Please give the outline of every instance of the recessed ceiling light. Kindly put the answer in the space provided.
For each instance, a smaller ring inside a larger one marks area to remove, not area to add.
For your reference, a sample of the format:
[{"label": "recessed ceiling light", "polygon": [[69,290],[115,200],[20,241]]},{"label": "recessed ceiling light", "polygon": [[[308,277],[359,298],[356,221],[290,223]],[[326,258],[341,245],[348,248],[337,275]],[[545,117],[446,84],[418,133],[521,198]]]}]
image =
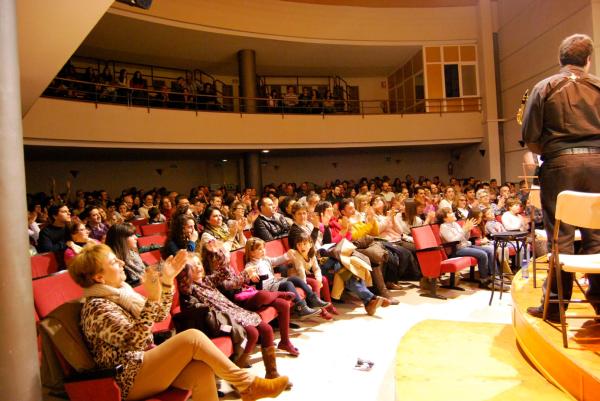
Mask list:
[{"label": "recessed ceiling light", "polygon": [[271,151],[267,149],[265,149],[261,151],[263,152],[261,153],[268,153]]},{"label": "recessed ceiling light", "polygon": [[222,159],[222,162],[226,162],[229,160],[227,159]]}]

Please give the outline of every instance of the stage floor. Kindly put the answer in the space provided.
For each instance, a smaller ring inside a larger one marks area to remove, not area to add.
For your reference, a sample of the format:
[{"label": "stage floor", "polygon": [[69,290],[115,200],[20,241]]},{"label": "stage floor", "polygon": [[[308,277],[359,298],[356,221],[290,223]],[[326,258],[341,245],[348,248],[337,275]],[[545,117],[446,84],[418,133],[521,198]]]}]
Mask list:
[{"label": "stage floor", "polygon": [[551,384],[530,365],[518,349],[513,329],[509,324],[446,321],[440,320],[427,320],[414,325],[401,341],[396,354],[396,400],[424,400],[499,401],[528,400],[560,401],[572,399],[570,397]]},{"label": "stage floor", "polygon": [[[537,369],[550,381],[578,400],[600,400],[600,324],[592,320],[578,319],[568,320],[569,349],[562,347],[561,327],[531,316],[526,313],[527,307],[539,305],[542,292],[541,286],[546,272],[538,273],[537,279],[538,283],[537,288],[533,288],[533,277],[530,266],[529,279],[523,279],[519,273],[515,278],[511,289],[513,301],[513,323],[517,340],[525,353]],[[593,310],[589,304],[574,304],[569,306],[569,313],[592,315]],[[574,285],[574,297],[582,297],[579,289]],[[547,267],[547,265],[538,263],[538,267]]]}]

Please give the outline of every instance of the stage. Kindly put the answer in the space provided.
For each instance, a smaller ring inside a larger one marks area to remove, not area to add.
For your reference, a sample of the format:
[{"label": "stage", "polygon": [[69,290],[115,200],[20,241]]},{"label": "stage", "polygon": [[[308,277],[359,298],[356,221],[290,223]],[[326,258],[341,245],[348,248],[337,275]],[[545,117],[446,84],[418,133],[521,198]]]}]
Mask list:
[{"label": "stage", "polygon": [[[592,320],[578,319],[567,319],[568,327],[569,349],[563,347],[560,326],[552,324],[526,314],[527,307],[539,305],[542,292],[542,282],[546,275],[546,271],[538,272],[537,282],[537,288],[533,288],[533,276],[530,265],[529,279],[523,279],[519,272],[513,281],[511,289],[513,301],[513,323],[515,333],[518,343],[533,365],[551,382],[577,400],[600,400],[600,324]],[[569,308],[569,313],[592,314],[594,309],[588,304],[572,304]],[[578,287],[574,285],[574,298],[582,295]],[[547,267],[547,264],[538,263],[538,267]]]}]

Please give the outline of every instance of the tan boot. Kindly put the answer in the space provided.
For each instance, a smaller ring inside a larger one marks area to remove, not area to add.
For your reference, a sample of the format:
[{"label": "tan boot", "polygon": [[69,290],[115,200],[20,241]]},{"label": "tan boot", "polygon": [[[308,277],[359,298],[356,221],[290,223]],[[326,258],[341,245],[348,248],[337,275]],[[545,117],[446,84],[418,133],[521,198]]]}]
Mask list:
[{"label": "tan boot", "polygon": [[[278,374],[276,363],[276,359],[275,346],[271,346],[266,348],[262,348],[261,350],[266,373],[265,378],[270,379],[274,379],[280,377],[279,372]],[[285,390],[291,389],[293,385],[289,380]]]},{"label": "tan boot", "polygon": [[250,355],[252,354],[245,352],[235,361],[235,364],[240,368],[247,368],[251,367],[251,364],[249,363]]},{"label": "tan boot", "polygon": [[269,346],[271,347],[262,348],[261,350],[266,373],[265,378],[270,379],[276,378],[280,376],[277,370],[276,361],[275,346]]},{"label": "tan boot", "polygon": [[249,387],[243,391],[240,392],[241,401],[254,401],[263,398],[274,398],[276,397],[287,388],[289,380],[287,376],[281,376],[274,379],[265,379],[258,377],[256,377]]}]

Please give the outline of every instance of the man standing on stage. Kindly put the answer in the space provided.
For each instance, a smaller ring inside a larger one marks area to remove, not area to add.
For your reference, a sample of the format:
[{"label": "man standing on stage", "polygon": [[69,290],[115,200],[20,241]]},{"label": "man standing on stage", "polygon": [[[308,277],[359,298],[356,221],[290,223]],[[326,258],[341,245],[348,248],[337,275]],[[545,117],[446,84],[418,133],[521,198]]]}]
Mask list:
[{"label": "man standing on stage", "polygon": [[[531,151],[541,155],[543,163],[539,174],[544,225],[548,238],[552,238],[555,221],[556,198],[562,190],[571,190],[583,192],[600,193],[600,79],[589,73],[593,43],[589,35],[575,34],[564,39],[559,49],[560,72],[539,82],[533,89],[525,108],[522,129],[523,140]],[[600,230],[582,229],[582,253],[588,254],[600,253]],[[574,254],[574,227],[561,223],[558,241],[559,252],[569,254]],[[588,299],[600,298],[600,275],[590,275],[589,280]],[[565,299],[571,299],[573,282],[571,273],[563,272],[561,277]],[[558,304],[550,303],[547,319],[554,322],[560,322]],[[542,318],[543,306],[527,308],[527,313]],[[557,299],[557,284],[554,278],[550,288],[550,299]],[[594,305],[599,313],[600,305]]]}]

